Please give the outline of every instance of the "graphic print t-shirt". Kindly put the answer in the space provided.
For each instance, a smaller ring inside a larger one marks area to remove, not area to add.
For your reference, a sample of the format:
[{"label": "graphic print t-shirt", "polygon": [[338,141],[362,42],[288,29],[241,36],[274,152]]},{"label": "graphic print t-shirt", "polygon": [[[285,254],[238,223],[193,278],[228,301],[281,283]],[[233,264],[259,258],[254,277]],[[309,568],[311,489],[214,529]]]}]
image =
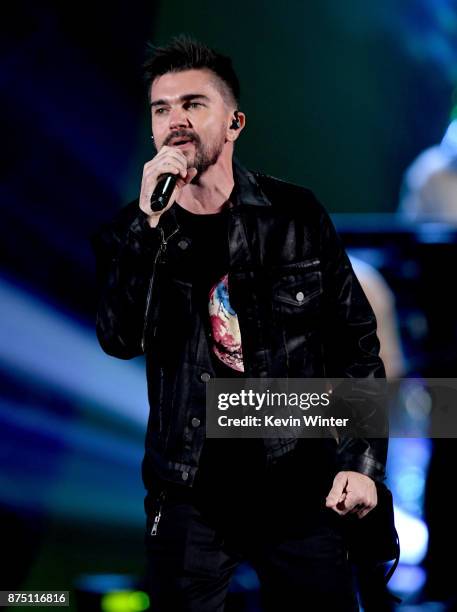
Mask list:
[{"label": "graphic print t-shirt", "polygon": [[[244,377],[244,372],[241,339],[237,315],[231,306],[227,283],[229,266],[228,235],[228,208],[217,214],[193,214],[177,205],[176,210],[177,221],[181,229],[182,237],[190,240],[188,257],[183,258],[187,263],[186,269],[179,270],[181,276],[192,282],[194,304],[199,310],[202,320],[206,326],[210,352],[216,377],[221,378]],[[264,461],[263,441],[259,439],[206,439],[199,462],[199,469],[194,485],[194,490],[204,492],[220,492],[214,497],[220,500],[229,500],[233,490],[239,491],[243,481],[247,484],[245,488],[251,488],[252,476],[259,473]]]},{"label": "graphic print t-shirt", "polygon": [[214,368],[218,377],[228,377],[240,375],[244,372],[240,329],[237,315],[230,303],[228,288],[228,274],[229,260],[227,236],[228,226],[228,210],[213,214],[194,214],[177,205],[176,216],[183,236],[190,239],[191,252],[188,261],[188,269],[184,272],[193,285],[193,299],[202,316],[204,323],[207,328]]}]

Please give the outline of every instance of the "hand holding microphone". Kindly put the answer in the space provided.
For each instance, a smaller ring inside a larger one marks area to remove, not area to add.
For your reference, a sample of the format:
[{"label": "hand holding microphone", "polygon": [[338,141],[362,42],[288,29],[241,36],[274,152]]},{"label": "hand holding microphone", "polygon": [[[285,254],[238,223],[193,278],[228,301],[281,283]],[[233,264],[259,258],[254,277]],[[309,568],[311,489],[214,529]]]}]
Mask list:
[{"label": "hand holding microphone", "polygon": [[168,146],[163,146],[155,157],[144,165],[140,197],[140,207],[149,217],[149,223],[152,228],[156,226],[162,213],[169,209],[179,195],[180,189],[190,182],[197,175],[197,170],[193,168],[187,168],[187,160],[184,154],[176,148]]}]

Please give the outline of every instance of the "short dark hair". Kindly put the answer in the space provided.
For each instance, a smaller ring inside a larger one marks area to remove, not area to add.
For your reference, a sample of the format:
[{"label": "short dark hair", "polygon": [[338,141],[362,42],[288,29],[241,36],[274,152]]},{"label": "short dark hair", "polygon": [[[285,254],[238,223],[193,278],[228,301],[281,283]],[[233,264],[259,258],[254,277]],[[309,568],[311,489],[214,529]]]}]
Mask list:
[{"label": "short dark hair", "polygon": [[239,81],[234,69],[230,58],[221,54],[202,43],[186,35],[175,36],[166,46],[159,47],[149,44],[147,58],[143,65],[145,83],[147,87],[148,96],[153,81],[158,77],[171,72],[179,72],[194,69],[206,69],[212,71],[218,78],[222,85],[222,95],[237,107],[239,103],[240,91]]}]

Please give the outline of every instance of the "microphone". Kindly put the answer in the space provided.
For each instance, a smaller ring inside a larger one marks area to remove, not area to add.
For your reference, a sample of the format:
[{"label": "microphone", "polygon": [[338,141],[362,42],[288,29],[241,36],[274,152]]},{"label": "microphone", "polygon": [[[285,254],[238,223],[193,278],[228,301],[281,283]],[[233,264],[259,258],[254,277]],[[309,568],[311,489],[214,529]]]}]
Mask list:
[{"label": "microphone", "polygon": [[158,212],[164,209],[168,204],[177,183],[178,175],[167,173],[162,175],[161,175],[153,192],[150,199],[150,204],[152,212]]}]

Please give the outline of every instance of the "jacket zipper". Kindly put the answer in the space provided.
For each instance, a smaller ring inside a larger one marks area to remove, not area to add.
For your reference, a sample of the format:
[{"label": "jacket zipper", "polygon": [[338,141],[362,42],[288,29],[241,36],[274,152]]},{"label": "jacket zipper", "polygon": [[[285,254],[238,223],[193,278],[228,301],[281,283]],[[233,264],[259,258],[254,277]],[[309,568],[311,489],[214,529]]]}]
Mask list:
[{"label": "jacket zipper", "polygon": [[157,510],[154,516],[153,523],[150,533],[152,537],[157,535],[158,527],[162,514],[163,503],[165,498],[165,491],[162,491],[159,496]]},{"label": "jacket zipper", "polygon": [[151,277],[149,283],[146,303],[142,336],[141,343],[141,348],[144,354],[146,346],[146,334],[147,330],[148,318],[149,313],[156,267],[158,261],[161,255],[165,250],[169,239],[176,233],[178,232],[178,228],[165,240],[163,228],[159,227],[161,234],[161,243],[159,247],[158,251],[154,259],[152,272]]}]

